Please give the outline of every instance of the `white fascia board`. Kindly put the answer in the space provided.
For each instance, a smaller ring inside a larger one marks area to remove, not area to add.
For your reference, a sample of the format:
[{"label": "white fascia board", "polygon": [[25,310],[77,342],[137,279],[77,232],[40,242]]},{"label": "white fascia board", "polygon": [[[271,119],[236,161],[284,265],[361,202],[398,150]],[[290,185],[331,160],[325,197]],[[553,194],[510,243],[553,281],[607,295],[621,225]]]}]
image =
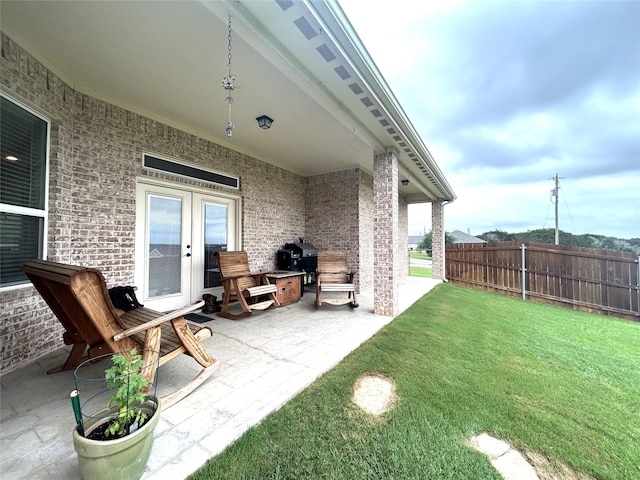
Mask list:
[{"label": "white fascia board", "polygon": [[[397,131],[401,132],[418,156],[423,165],[437,181],[442,188],[444,196],[443,200],[453,201],[456,196],[443,173],[414,127],[382,75],[376,66],[341,7],[336,0],[303,0],[305,4],[318,23],[324,26],[325,34],[331,38],[333,44],[349,64],[371,95],[385,111]],[[408,168],[412,168],[412,160],[408,159]],[[383,139],[378,139],[379,143],[384,143]]]}]

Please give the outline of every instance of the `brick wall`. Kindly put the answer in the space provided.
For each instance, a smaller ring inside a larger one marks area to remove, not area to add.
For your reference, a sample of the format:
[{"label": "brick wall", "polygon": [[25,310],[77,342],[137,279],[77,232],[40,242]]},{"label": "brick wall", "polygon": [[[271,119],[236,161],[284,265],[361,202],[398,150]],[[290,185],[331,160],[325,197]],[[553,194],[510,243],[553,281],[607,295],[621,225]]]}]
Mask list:
[{"label": "brick wall", "polygon": [[374,213],[373,190],[373,176],[365,172],[361,172],[360,179],[359,232],[360,230],[359,247],[359,272],[360,288],[367,289],[373,288],[374,270],[374,238],[373,231]]},{"label": "brick wall", "polygon": [[434,279],[445,279],[445,242],[444,219],[444,206],[443,202],[434,202],[432,206],[432,275]]},{"label": "brick wall", "polygon": [[374,206],[375,210],[374,227],[374,260],[375,264],[374,281],[374,313],[387,316],[394,316],[398,309],[398,289],[400,266],[397,261],[399,234],[398,175],[398,159],[395,151],[390,150],[383,153],[376,154],[374,160]]},{"label": "brick wall", "polygon": [[359,230],[359,186],[360,172],[357,168],[348,170],[309,177],[305,179],[306,199],[306,231],[305,242],[312,244],[319,250],[332,250],[347,251],[349,266],[356,273],[356,278],[359,284],[359,264],[358,248],[360,235]]},{"label": "brick wall", "polygon": [[[374,279],[374,223],[375,213],[374,208],[373,175],[358,169],[308,177],[305,181],[307,191],[306,220],[306,241],[316,246],[319,250],[326,249],[344,250],[348,252],[350,268],[355,271],[359,290],[373,289]],[[401,198],[398,203],[398,241],[396,245],[396,265],[398,278],[407,277],[409,268],[407,248],[408,222],[408,206]]]},{"label": "brick wall", "polygon": [[[93,266],[102,271],[109,285],[133,283],[134,275],[136,178],[151,178],[215,192],[230,192],[226,188],[141,169],[142,153],[152,153],[240,177],[239,195],[242,201],[242,247],[248,251],[252,270],[275,268],[276,251],[284,244],[302,237],[320,249],[339,249],[348,251],[350,265],[358,275],[359,289],[371,288],[374,282],[374,225],[378,211],[374,207],[373,175],[357,169],[304,178],[211,142],[73,90],[2,33],[2,53],[0,57],[0,84],[10,97],[40,111],[51,120],[47,255],[48,260]],[[0,292],[0,373],[8,372],[62,346],[62,327],[34,288],[26,287]],[[406,229],[404,216],[405,204],[399,203],[399,227]]]},{"label": "brick wall", "polygon": [[[71,186],[64,175],[69,170],[72,160],[71,149],[73,137],[68,126],[73,124],[72,117],[73,97],[68,94],[69,90],[60,79],[49,72],[7,37],[2,34],[2,50],[0,58],[0,80],[4,91],[10,91],[14,99],[30,105],[52,118],[51,127],[49,198],[48,250],[51,255],[55,249],[68,247],[70,243],[71,229],[55,219],[68,219],[70,212],[70,200],[63,197],[63,192]],[[60,346],[62,329],[57,320],[33,288],[21,288],[0,292],[0,329],[1,371],[8,371]]]},{"label": "brick wall", "polygon": [[[209,190],[213,193],[228,190],[201,182],[143,170],[141,164],[142,152],[151,152],[239,177],[242,202],[242,244],[249,254],[253,269],[274,269],[277,249],[284,243],[305,235],[305,191],[302,177],[126,110],[74,91],[3,34],[0,69],[2,86],[11,98],[25,102],[51,119],[49,216],[47,256],[51,260],[97,267],[103,272],[108,284],[131,284],[134,274],[136,177],[150,177]],[[0,327],[1,359],[0,370],[4,373],[62,346],[62,327],[32,287],[0,292],[2,310]]]}]

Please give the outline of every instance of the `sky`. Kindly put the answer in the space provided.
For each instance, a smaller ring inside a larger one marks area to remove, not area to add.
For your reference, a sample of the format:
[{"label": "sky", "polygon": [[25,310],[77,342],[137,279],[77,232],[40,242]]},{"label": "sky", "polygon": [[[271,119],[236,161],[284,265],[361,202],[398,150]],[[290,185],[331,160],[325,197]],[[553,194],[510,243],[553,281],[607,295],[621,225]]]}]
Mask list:
[{"label": "sky", "polygon": [[[375,63],[458,197],[445,207],[445,231],[461,230],[476,235],[496,229],[514,233],[555,226],[555,206],[552,202],[553,176],[559,175],[558,220],[560,230],[576,234],[590,233],[625,238],[640,238],[640,0],[538,0],[534,1],[476,0],[338,0]],[[430,204],[409,206],[409,235],[419,235],[431,229]]]}]

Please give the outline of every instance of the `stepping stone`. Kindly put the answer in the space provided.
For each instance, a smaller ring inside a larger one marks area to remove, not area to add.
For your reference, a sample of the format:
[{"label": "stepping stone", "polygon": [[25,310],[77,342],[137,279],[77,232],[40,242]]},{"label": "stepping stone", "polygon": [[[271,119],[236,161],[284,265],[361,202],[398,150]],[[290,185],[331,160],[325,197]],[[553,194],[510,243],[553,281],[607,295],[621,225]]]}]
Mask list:
[{"label": "stepping stone", "polygon": [[357,380],[354,389],[353,402],[357,404],[362,409],[373,415],[381,415],[395,406],[396,402],[395,385],[392,380],[372,375],[364,375]]},{"label": "stepping stone", "polygon": [[486,455],[492,464],[505,480],[540,480],[535,470],[517,450],[512,449],[510,445],[503,441],[490,436],[486,433],[482,433],[478,435],[470,438],[468,442],[473,448]]}]

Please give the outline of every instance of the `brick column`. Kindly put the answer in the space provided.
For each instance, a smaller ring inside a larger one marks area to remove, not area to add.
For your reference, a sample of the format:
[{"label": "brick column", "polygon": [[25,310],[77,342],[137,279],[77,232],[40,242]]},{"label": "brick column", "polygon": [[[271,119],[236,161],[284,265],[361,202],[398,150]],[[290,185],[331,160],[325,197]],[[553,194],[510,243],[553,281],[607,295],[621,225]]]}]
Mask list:
[{"label": "brick column", "polygon": [[399,237],[398,227],[399,223],[398,204],[398,159],[397,152],[389,147],[384,153],[376,154],[374,158],[374,277],[374,314],[394,317],[398,311],[398,281],[399,277],[398,266],[400,262],[395,258],[399,250],[397,246]]},{"label": "brick column", "polygon": [[445,241],[444,218],[444,206],[443,202],[433,202],[431,208],[432,206],[432,278],[443,280],[445,277]]}]

